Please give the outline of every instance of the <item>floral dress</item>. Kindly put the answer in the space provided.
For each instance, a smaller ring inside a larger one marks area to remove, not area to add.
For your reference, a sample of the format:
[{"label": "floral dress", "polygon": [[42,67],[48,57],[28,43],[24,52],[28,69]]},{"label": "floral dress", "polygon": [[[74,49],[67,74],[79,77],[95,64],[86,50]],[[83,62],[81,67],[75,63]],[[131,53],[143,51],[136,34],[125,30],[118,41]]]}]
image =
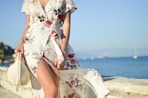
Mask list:
[{"label": "floral dress", "polygon": [[60,63],[64,61],[64,57],[60,48],[61,47],[62,39],[62,28],[63,24],[62,20],[66,12],[70,11],[72,13],[76,8],[72,0],[51,0],[46,4],[45,8],[43,8],[40,2],[40,0],[24,0],[22,11],[23,12],[29,15],[30,15],[30,22],[29,24],[30,26],[24,39],[24,51],[25,59],[29,68],[33,75],[37,78],[36,73],[38,67],[38,63],[42,57],[43,58],[44,58],[53,70],[60,78],[60,86],[59,88],[60,98],[101,98],[105,96],[105,95],[109,93],[108,89],[104,86],[101,76],[96,70],[90,69],[81,69],[79,64],[75,57],[74,51],[72,49],[70,45],[68,45],[67,49],[66,62],[64,68],[60,71],[57,70],[54,66],[54,59],[57,57]]}]

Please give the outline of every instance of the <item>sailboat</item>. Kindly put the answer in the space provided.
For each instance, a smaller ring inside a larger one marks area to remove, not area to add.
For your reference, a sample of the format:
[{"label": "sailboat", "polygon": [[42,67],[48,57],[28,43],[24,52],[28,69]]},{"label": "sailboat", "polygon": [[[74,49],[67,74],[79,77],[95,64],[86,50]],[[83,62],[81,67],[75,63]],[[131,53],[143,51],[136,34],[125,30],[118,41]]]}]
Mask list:
[{"label": "sailboat", "polygon": [[135,49],[133,59],[137,59],[138,57],[136,47]]},{"label": "sailboat", "polygon": [[94,57],[93,56],[89,59],[94,60]]},{"label": "sailboat", "polygon": [[108,57],[106,53],[105,53],[98,58],[103,59],[104,59]]},{"label": "sailboat", "polygon": [[83,60],[86,60],[86,57],[83,57]]},{"label": "sailboat", "polygon": [[138,57],[139,56],[135,55],[134,54],[133,59],[137,59]]}]

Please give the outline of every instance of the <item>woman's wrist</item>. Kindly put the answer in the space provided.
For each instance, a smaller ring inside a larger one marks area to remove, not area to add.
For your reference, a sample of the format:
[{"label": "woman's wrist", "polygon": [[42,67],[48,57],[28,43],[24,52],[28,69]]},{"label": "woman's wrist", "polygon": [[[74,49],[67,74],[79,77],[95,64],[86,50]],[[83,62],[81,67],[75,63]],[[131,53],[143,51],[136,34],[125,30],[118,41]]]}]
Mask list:
[{"label": "woman's wrist", "polygon": [[62,53],[65,57],[67,55],[66,51],[62,51]]},{"label": "woman's wrist", "polygon": [[24,41],[24,39],[21,39],[19,43],[19,45],[23,45]]}]

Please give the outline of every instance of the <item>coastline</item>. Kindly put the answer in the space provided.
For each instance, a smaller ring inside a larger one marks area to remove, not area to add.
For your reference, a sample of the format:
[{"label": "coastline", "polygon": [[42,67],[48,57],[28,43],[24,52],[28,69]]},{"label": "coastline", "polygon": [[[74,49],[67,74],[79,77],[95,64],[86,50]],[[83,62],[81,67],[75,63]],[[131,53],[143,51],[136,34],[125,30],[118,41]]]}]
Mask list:
[{"label": "coastline", "polygon": [[[138,79],[122,77],[118,77],[106,76],[105,78],[105,76],[103,77],[105,86],[110,90],[110,93],[105,97],[108,98],[148,98],[148,79]],[[4,98],[12,98],[14,97],[8,97],[8,96],[12,95],[10,96],[16,96],[15,98],[33,98],[33,92],[31,88],[29,83],[27,85],[23,86],[20,85],[20,86],[13,85],[8,82],[7,77],[7,73],[6,75],[7,69],[6,67],[0,67],[0,90],[1,90],[7,94],[8,94],[7,97],[3,97]],[[1,97],[5,94],[0,93],[0,97]],[[40,92],[36,92],[34,93],[38,93]],[[22,97],[17,97],[20,96]],[[38,96],[37,98],[39,98]]]}]

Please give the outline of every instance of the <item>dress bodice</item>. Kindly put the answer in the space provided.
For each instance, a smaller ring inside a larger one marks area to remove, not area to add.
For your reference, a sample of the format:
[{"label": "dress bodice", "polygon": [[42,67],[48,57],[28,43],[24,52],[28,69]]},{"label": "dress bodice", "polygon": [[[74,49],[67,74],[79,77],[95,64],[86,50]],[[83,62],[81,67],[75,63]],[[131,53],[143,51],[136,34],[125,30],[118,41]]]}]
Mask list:
[{"label": "dress bodice", "polygon": [[22,8],[22,12],[26,12],[25,13],[30,15],[30,25],[31,25],[39,21],[42,22],[44,20],[48,20],[46,19],[51,20],[49,21],[53,24],[56,24],[58,26],[60,25],[61,27],[62,18],[67,11],[71,10],[72,13],[75,8],[76,10],[76,8],[71,0],[50,0],[46,5],[44,9],[43,8],[39,0],[35,0],[34,2],[31,0],[25,0]]}]

